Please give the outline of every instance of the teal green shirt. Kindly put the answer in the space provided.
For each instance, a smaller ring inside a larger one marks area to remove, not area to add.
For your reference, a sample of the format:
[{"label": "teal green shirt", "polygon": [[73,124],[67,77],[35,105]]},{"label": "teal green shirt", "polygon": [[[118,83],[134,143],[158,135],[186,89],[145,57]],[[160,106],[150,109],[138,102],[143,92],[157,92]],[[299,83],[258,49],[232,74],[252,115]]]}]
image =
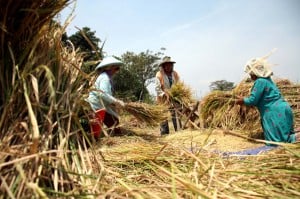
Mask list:
[{"label": "teal green shirt", "polygon": [[295,142],[295,135],[293,127],[293,113],[291,108],[289,104],[283,99],[279,90],[274,82],[269,78],[259,78],[254,82],[254,86],[252,88],[250,96],[244,99],[244,103],[249,106],[254,106],[258,108],[261,118],[261,124],[264,132],[264,136],[266,140],[270,141],[279,142]]}]

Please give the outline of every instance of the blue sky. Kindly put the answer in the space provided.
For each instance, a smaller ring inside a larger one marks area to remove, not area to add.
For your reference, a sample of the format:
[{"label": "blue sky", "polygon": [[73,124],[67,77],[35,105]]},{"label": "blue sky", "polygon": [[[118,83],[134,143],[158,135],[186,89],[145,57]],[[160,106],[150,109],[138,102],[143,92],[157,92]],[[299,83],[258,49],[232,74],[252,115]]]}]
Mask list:
[{"label": "blue sky", "polygon": [[[190,86],[198,98],[206,95],[209,91],[209,86],[211,82],[224,79],[238,84],[245,76],[244,69],[245,63],[251,58],[264,56],[276,47],[278,49],[269,59],[270,63],[277,64],[273,67],[274,77],[285,78],[300,83],[300,0],[88,0],[77,0],[73,20],[66,30],[69,36],[76,31],[75,26],[81,28],[86,26],[92,29],[102,41],[106,40],[104,48],[108,55],[114,55],[119,56],[128,51],[138,53],[148,51],[159,52],[162,46],[167,49],[163,52],[177,62],[174,69],[178,71],[183,81]],[[67,15],[71,13],[72,4],[62,12],[61,17],[62,24]],[[153,87],[149,86],[150,91],[153,92]]]}]

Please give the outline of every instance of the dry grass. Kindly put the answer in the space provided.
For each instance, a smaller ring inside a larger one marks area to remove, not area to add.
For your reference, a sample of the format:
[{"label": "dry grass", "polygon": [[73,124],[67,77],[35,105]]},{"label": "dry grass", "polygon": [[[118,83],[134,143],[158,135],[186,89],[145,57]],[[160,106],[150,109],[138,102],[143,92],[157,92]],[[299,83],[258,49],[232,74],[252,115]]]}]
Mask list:
[{"label": "dry grass", "polygon": [[184,131],[161,138],[157,138],[153,140],[136,139],[128,143],[122,141],[117,144],[110,146],[101,146],[98,151],[105,157],[104,165],[107,170],[107,176],[104,176],[103,181],[110,184],[101,195],[103,197],[122,198],[120,197],[161,198],[232,198],[283,197],[294,197],[298,196],[299,184],[297,182],[300,178],[299,174],[300,170],[299,163],[299,145],[286,145],[279,149],[263,154],[239,158],[223,158],[213,151],[238,151],[244,149],[260,146],[263,144],[251,143],[246,140],[229,135],[224,135],[218,131],[207,131]]},{"label": "dry grass", "polygon": [[168,91],[170,95],[172,101],[178,102],[178,103],[187,107],[189,107],[189,105],[195,102],[195,99],[193,97],[193,93],[190,87],[185,84],[183,84],[185,83],[181,81],[173,85],[172,86]]},{"label": "dry grass", "polygon": [[86,135],[79,122],[79,113],[84,111],[84,104],[78,93],[83,95],[88,91],[84,87],[87,76],[80,69],[83,57],[73,49],[64,48],[61,43],[61,37],[65,27],[52,26],[52,17],[62,9],[70,1],[37,1],[9,0],[0,2],[1,14],[1,57],[0,62],[1,72],[0,77],[2,93],[0,103],[1,118],[0,123],[0,198],[192,198],[296,198],[300,196],[300,167],[300,144],[283,145],[281,149],[272,153],[240,158],[222,158],[212,150],[238,150],[253,144],[239,138],[236,142],[234,137],[215,132],[185,131],[164,137],[157,137],[158,130],[143,125],[143,132],[139,132],[138,136],[114,137],[103,138],[100,142],[89,145],[87,140],[82,138]]},{"label": "dry grass", "polygon": [[[229,130],[240,130],[245,133],[246,133],[251,137],[258,138],[262,138],[262,131],[260,121],[260,117],[258,112],[256,108],[252,107],[240,106],[234,104],[234,100],[236,99],[236,96],[245,96],[249,95],[253,83],[249,82],[241,82],[236,88],[229,92],[216,91],[212,92],[208,95],[203,98],[200,109],[201,116],[205,127],[218,128]],[[300,86],[292,83],[286,80],[277,79],[276,82],[283,95],[291,105],[293,109],[295,121],[295,127],[298,127],[300,125],[299,121],[300,99],[299,91]]]},{"label": "dry grass", "polygon": [[91,162],[83,162],[82,155],[87,148],[86,140],[79,134],[82,130],[77,113],[82,109],[82,99],[77,93],[84,94],[83,86],[88,76],[80,71],[83,56],[74,49],[65,48],[60,41],[65,29],[53,21],[53,17],[71,2],[67,0],[24,1],[20,0],[15,1],[9,0],[0,2],[1,15],[0,20],[1,26],[0,30],[1,38],[0,66],[1,70],[0,78],[1,84],[0,110],[1,114],[0,123],[0,154],[0,198],[40,198],[66,196],[76,196],[90,194],[90,190],[85,190],[85,186],[90,183],[90,179],[81,176],[89,174],[87,167]]},{"label": "dry grass", "polygon": [[163,105],[157,105],[159,104],[154,105],[138,102],[131,102],[125,104],[124,110],[131,114],[137,119],[141,122],[144,122],[152,126],[156,126],[163,121],[167,120],[168,116],[169,116],[169,112],[167,107]]}]

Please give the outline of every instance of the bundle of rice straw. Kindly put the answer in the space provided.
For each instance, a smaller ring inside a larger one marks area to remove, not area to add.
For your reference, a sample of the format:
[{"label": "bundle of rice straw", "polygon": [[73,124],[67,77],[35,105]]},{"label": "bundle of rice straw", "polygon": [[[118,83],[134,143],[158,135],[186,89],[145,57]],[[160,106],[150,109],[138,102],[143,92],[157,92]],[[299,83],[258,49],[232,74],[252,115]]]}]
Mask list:
[{"label": "bundle of rice straw", "polygon": [[173,85],[172,86],[168,91],[172,100],[177,102],[183,105],[188,106],[195,101],[192,96],[192,92],[190,87],[187,86],[181,81]]},{"label": "bundle of rice straw", "polygon": [[[248,133],[248,136],[256,138],[262,138],[262,130],[260,122],[260,117],[258,112],[256,108],[252,107],[244,106],[238,106],[234,104],[234,100],[235,100],[237,96],[248,96],[253,85],[253,82],[246,81],[242,81],[236,88],[229,92],[220,91],[216,91],[212,92],[208,95],[203,98],[200,109],[201,117],[204,127],[221,128],[231,130],[240,130]],[[293,109],[294,114],[295,128],[300,127],[300,85],[294,84],[287,80],[280,80],[278,79],[273,81],[275,81],[283,96],[290,104]]]},{"label": "bundle of rice straw", "polygon": [[151,105],[146,103],[136,102],[130,102],[125,104],[124,110],[131,114],[140,121],[143,122],[144,122],[152,126],[156,126],[163,121],[167,120],[169,112],[167,107],[163,105],[157,105],[159,104]]},{"label": "bundle of rice straw", "polygon": [[237,130],[244,130],[261,131],[261,127],[259,121],[259,115],[256,109],[252,107],[242,106],[235,106],[234,102],[236,98],[231,92],[215,91],[208,95],[202,100],[201,107],[200,111],[202,120],[204,123],[204,127],[220,128],[224,129]]}]

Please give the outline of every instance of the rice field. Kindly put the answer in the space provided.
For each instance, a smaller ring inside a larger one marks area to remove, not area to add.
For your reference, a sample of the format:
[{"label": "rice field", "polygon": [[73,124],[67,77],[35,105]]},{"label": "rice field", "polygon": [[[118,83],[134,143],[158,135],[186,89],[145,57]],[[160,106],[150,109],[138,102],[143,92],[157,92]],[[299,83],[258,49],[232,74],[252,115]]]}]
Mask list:
[{"label": "rice field", "polygon": [[[1,13],[0,20],[1,26],[0,77],[2,94],[0,98],[0,199],[13,198],[145,198],[291,198],[300,198],[300,144],[282,144],[276,149],[254,155],[224,155],[224,153],[235,152],[264,146],[264,142],[250,137],[244,128],[229,128],[230,124],[241,125],[229,117],[219,124],[214,120],[207,120],[207,127],[194,130],[187,129],[176,132],[172,131],[170,135],[160,137],[158,124],[161,119],[165,119],[164,114],[158,114],[156,109],[146,108],[140,104],[129,104],[121,118],[122,136],[106,136],[97,141],[90,139],[89,133],[84,130],[80,122],[81,117],[87,114],[86,104],[83,99],[89,91],[84,85],[93,78],[79,69],[83,61],[83,55],[79,53],[71,46],[62,46],[61,39],[69,22],[60,27],[52,21],[53,17],[69,4],[68,0],[51,1],[53,0],[35,1],[9,0],[0,2]],[[293,102],[297,125],[299,120],[297,115],[299,108],[299,87],[286,81],[281,87],[282,92],[286,92],[285,97]],[[212,108],[222,107],[226,102],[213,100],[206,113],[208,117],[214,112]],[[255,112],[244,116],[246,122],[255,116]],[[151,118],[140,116],[151,110]],[[186,90],[181,99],[190,100],[183,97],[191,94]],[[221,93],[222,97],[228,99],[228,93],[224,97]],[[247,110],[237,110],[243,112]]]},{"label": "rice field", "polygon": [[[102,154],[104,160],[104,165],[109,171],[108,180],[110,184],[110,193],[106,193],[105,197],[119,198],[123,197],[136,198],[169,198],[173,197],[178,198],[255,198],[276,197],[280,198],[285,197],[297,197],[299,194],[299,144],[293,145],[284,145],[277,149],[255,155],[238,155],[229,157],[220,155],[219,151],[228,152],[239,151],[245,149],[254,148],[263,146],[263,143],[250,142],[245,139],[239,138],[231,135],[227,135],[221,130],[205,130],[201,132],[185,130],[180,132],[172,133],[165,137],[154,136],[150,139],[144,139],[141,134],[137,139],[135,136],[115,137],[105,138],[97,151]],[[155,135],[155,132],[149,132],[150,134]]]}]

